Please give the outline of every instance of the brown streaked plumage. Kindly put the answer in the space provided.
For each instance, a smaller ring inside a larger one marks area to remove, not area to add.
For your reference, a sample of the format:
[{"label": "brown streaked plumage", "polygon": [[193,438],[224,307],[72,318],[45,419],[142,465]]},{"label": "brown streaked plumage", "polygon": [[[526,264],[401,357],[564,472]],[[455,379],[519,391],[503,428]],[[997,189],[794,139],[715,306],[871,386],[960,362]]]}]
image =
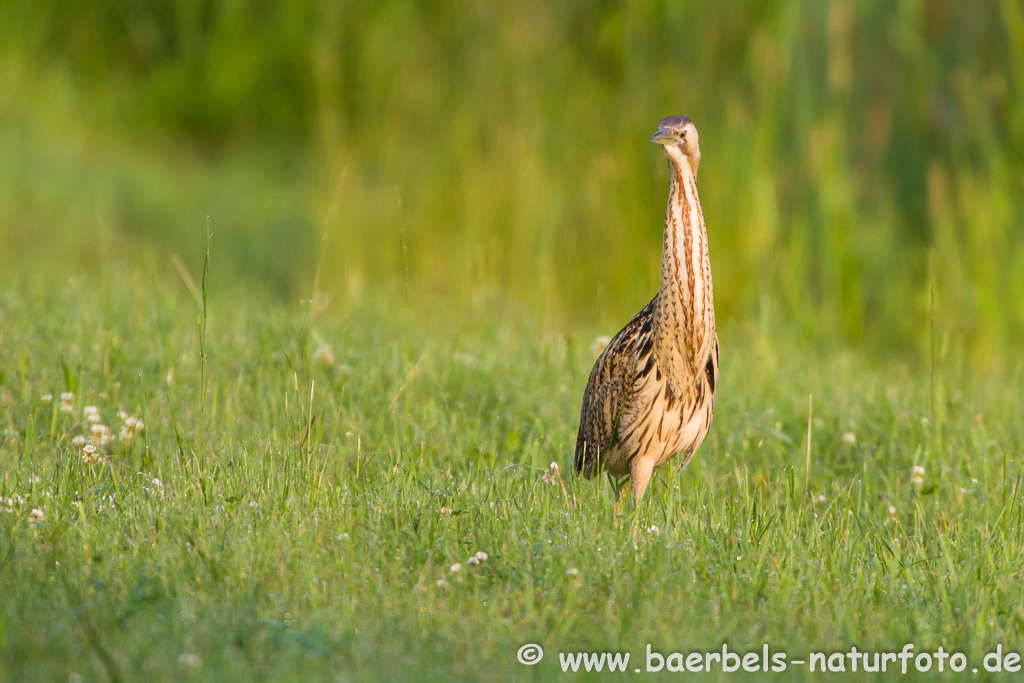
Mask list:
[{"label": "brown streaked plumage", "polygon": [[595,363],[585,390],[575,454],[575,470],[588,478],[603,470],[613,478],[630,477],[634,505],[641,499],[655,470],[681,452],[684,467],[707,435],[714,412],[719,356],[713,304],[713,291],[706,231],[695,179],[700,159],[699,138],[692,120],[676,116],[662,120],[652,142],[662,144],[671,171],[670,192],[663,236],[661,286],[656,296],[613,338]]}]

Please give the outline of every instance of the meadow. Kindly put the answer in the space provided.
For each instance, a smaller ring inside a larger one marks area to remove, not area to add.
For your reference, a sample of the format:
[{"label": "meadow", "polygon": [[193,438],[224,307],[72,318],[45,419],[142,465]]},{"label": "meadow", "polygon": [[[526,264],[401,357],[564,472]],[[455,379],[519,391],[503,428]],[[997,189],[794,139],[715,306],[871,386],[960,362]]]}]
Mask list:
[{"label": "meadow", "polygon": [[[0,5],[0,681],[532,680],[702,676],[709,680],[822,678],[797,663],[779,672],[646,673],[647,652],[784,652],[789,661],[846,652],[962,653],[966,672],[911,669],[908,679],[986,677],[985,655],[1024,651],[1024,387],[1024,13],[1016,2],[848,2],[583,5],[377,2],[81,4],[9,1]],[[701,129],[700,194],[709,229],[722,355],[716,415],[709,437],[687,469],[664,468],[639,509],[616,520],[609,482],[579,480],[570,469],[583,386],[602,343],[654,294],[668,175],[660,152],[647,141],[660,117],[686,113]],[[630,653],[626,672],[562,672],[565,654]],[[541,661],[521,664],[520,647],[541,645]],[[835,679],[866,677],[847,660]]]},{"label": "meadow", "polygon": [[[898,651],[908,641],[922,651],[963,652],[975,666],[996,644],[1019,649],[1024,620],[1020,557],[1024,549],[1019,376],[973,385],[950,370],[931,376],[898,364],[868,367],[855,353],[821,355],[743,328],[724,331],[719,410],[710,438],[688,469],[662,473],[635,519],[615,521],[609,484],[577,480],[568,470],[579,395],[594,357],[592,335],[563,336],[501,323],[462,332],[370,307],[336,315],[230,296],[194,299],[184,284],[167,288],[140,273],[117,273],[94,282],[6,293],[3,302],[3,436],[0,526],[3,678],[10,680],[177,680],[390,680],[546,680],[559,674],[557,651],[627,651],[639,660],[648,642],[663,652],[771,647],[773,652]],[[549,655],[529,669],[515,655],[524,643],[541,643]]]}]

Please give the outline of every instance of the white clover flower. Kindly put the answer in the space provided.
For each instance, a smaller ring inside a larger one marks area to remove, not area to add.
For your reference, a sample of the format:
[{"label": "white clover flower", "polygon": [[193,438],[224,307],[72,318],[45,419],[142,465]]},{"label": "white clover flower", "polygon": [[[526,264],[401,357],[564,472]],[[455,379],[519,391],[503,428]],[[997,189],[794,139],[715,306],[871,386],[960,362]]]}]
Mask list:
[{"label": "white clover flower", "polygon": [[647,534],[656,537],[660,535],[660,529],[655,525],[650,525],[646,530]]},{"label": "white clover flower", "polygon": [[73,438],[71,442],[73,446],[78,447],[82,447],[86,445],[87,441],[86,437],[82,435],[78,435]]},{"label": "white clover flower", "polygon": [[82,460],[87,464],[95,463],[98,459],[97,450],[95,446],[91,444],[87,444],[83,447]]},{"label": "white clover flower", "polygon": [[259,503],[254,500],[249,502],[248,507],[252,509],[260,508],[259,507]]},{"label": "white clover flower", "polygon": [[923,478],[919,476],[915,476],[911,478],[911,485],[915,487],[919,487],[923,486],[924,482]]},{"label": "white clover flower", "polygon": [[575,577],[579,575],[579,571],[578,568],[572,567],[573,568],[568,568],[566,571],[566,575]]},{"label": "white clover flower", "polygon": [[40,396],[41,400],[45,403],[52,403],[54,396],[50,393],[45,393]]},{"label": "white clover flower", "polygon": [[887,511],[889,515],[893,515],[893,517],[896,513],[896,509],[894,506],[890,505],[887,507]]},{"label": "white clover flower", "polygon": [[486,552],[482,551],[478,551],[475,555],[476,559],[481,563],[487,560],[489,556]]},{"label": "white clover flower", "polygon": [[39,509],[33,509],[29,515],[29,520],[33,527],[41,525],[45,520],[45,514],[43,510]]},{"label": "white clover flower", "polygon": [[449,585],[447,581],[445,579],[441,578],[436,581],[436,585],[439,587],[446,587]]},{"label": "white clover flower", "polygon": [[450,572],[454,574],[458,574],[461,571],[462,567],[460,563],[453,563],[450,568]]},{"label": "white clover flower", "polygon": [[90,426],[90,431],[93,436],[93,442],[102,447],[106,447],[111,443],[113,436],[109,427],[100,423],[95,423]]},{"label": "white clover flower", "polygon": [[443,516],[450,516],[452,513],[452,508],[451,508],[447,506],[442,506],[439,511],[440,515]]},{"label": "white clover flower", "polygon": [[851,432],[847,432],[842,435],[842,440],[844,444],[849,445],[854,445],[856,442],[856,436]]},{"label": "white clover flower", "polygon": [[470,566],[475,566],[480,564],[480,562],[475,555],[471,556],[467,559],[467,564]]},{"label": "white clover flower", "polygon": [[923,476],[925,473],[925,468],[919,465],[915,465],[912,469],[912,475],[917,476]]}]

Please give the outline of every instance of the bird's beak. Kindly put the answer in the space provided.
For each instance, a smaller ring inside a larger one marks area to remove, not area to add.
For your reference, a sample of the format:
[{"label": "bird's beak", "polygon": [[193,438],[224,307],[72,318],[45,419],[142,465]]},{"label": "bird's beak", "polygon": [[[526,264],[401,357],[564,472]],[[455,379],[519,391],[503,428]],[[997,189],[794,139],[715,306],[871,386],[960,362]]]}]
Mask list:
[{"label": "bird's beak", "polygon": [[664,145],[678,142],[677,133],[673,128],[662,127],[651,137],[651,142]]}]

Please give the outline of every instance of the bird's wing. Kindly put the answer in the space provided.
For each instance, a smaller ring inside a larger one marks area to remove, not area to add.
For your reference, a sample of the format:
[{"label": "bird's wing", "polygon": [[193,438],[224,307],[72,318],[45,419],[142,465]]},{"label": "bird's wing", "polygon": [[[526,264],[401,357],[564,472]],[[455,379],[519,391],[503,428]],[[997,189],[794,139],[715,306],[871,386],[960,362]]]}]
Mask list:
[{"label": "bird's wing", "polygon": [[604,457],[608,450],[614,446],[619,418],[632,390],[636,372],[636,355],[634,351],[638,340],[646,334],[650,335],[653,306],[653,300],[625,326],[609,343],[597,360],[590,374],[582,403],[580,423],[575,452],[575,470],[589,478],[593,473],[597,464],[604,461]]}]

